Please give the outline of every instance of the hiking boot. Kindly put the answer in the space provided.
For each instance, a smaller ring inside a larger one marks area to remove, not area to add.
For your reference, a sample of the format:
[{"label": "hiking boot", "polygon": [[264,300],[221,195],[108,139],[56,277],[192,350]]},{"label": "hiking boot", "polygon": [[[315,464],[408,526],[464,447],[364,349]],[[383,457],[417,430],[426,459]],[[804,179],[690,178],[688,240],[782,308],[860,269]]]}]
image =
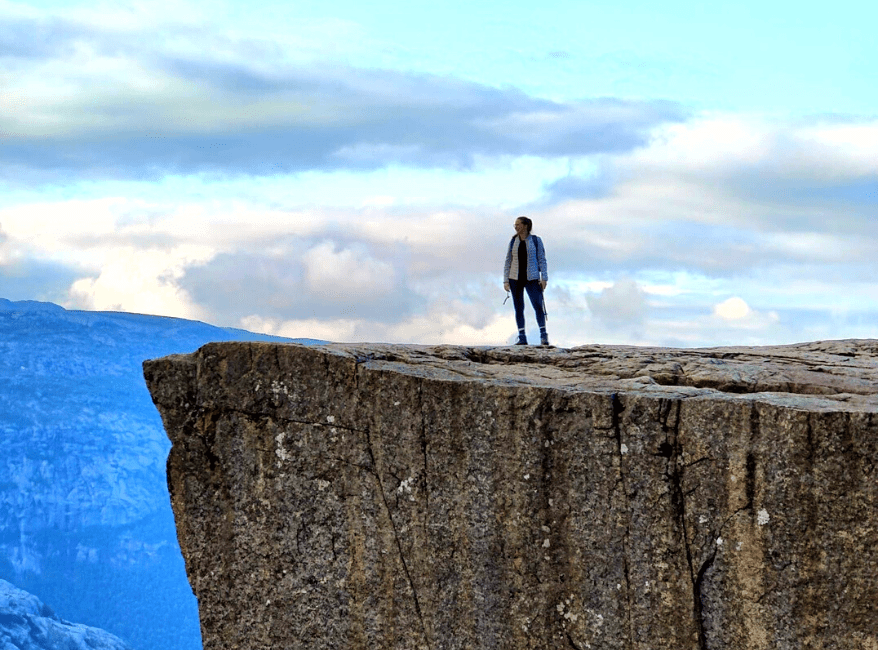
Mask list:
[{"label": "hiking boot", "polygon": [[514,344],[517,345],[528,345],[527,340],[525,339],[521,339],[521,338]]},{"label": "hiking boot", "polygon": [[543,346],[549,346],[550,344],[547,336],[543,336],[545,337],[541,337],[541,341],[540,345]]}]

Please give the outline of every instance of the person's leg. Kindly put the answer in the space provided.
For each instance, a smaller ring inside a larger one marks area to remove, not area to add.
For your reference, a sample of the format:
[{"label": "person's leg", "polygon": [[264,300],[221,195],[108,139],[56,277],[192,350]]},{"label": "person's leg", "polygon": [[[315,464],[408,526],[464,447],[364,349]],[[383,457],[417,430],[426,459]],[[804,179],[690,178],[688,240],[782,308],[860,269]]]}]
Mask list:
[{"label": "person's leg", "polygon": [[525,282],[515,280],[510,278],[509,281],[515,314],[516,323],[518,330],[518,339],[517,344],[527,344],[525,328],[524,305],[524,301],[523,297],[525,286]]},{"label": "person's leg", "polygon": [[541,345],[549,345],[546,324],[542,290],[538,281],[527,281],[526,286],[527,292],[536,314],[537,323],[540,329]]}]

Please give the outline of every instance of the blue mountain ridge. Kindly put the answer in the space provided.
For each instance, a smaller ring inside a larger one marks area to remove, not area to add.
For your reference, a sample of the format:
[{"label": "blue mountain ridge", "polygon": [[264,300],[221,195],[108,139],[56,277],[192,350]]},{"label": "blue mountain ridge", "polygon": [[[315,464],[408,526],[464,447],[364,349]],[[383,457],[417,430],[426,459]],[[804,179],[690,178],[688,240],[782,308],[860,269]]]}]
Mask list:
[{"label": "blue mountain ridge", "polygon": [[16,588],[5,580],[0,579],[0,650],[132,650],[123,641],[103,630],[66,621],[58,617],[52,610],[33,595]]},{"label": "blue mountain ridge", "polygon": [[[248,340],[292,341],[183,319],[117,312],[72,311],[51,303],[0,300],[0,442],[3,452],[0,468],[0,578],[36,596],[66,619],[111,632],[136,650],[197,650],[201,645],[196,601],[187,581],[167,491],[165,464],[170,445],[142,378],[142,360],[178,353],[188,353],[211,341]],[[295,339],[299,344],[323,343],[313,339]]]}]

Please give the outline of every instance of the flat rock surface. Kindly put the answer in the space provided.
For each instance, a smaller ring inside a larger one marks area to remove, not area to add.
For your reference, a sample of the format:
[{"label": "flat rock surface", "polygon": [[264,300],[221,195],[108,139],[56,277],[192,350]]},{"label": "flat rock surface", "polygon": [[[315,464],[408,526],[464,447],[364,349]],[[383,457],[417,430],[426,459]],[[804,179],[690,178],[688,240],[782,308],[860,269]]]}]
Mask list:
[{"label": "flat rock surface", "polygon": [[190,582],[198,599],[205,648],[563,648],[686,649],[811,648],[878,649],[878,505],[877,341],[849,339],[786,346],[679,349],[595,346],[573,348],[418,346],[339,344],[312,347],[258,343],[211,343],[195,353],[145,362],[145,377],[173,445],[168,461],[169,487]]},{"label": "flat rock surface", "polygon": [[531,346],[482,347],[331,344],[324,348],[376,363],[401,364],[394,367],[401,372],[425,372],[429,369],[463,377],[512,381],[517,383],[585,388],[663,390],[658,386],[704,388],[735,394],[746,394],[771,392],[798,395],[823,395],[835,400],[861,404],[866,408],[878,403],[878,340],[816,341],[797,345],[687,349],[592,345],[568,349]]}]

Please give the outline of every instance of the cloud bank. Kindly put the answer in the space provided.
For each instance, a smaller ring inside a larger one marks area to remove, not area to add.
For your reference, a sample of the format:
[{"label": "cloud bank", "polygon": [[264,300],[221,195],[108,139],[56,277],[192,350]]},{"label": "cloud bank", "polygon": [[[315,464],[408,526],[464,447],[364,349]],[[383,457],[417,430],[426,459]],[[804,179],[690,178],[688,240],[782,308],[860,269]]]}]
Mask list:
[{"label": "cloud bank", "polygon": [[[860,147],[878,132],[875,123],[795,126],[745,122],[733,117],[712,116],[654,130],[652,142],[633,151],[601,156],[599,171],[617,179],[603,196],[552,201],[549,194],[521,207],[547,243],[552,281],[547,295],[553,339],[568,345],[594,340],[689,345],[751,341],[780,342],[825,337],[838,330],[865,336],[876,307],[875,261],[878,245],[871,202],[828,195],[824,202],[805,202],[786,189],[793,183],[833,186],[870,182],[878,173]],[[51,251],[78,250],[67,259],[81,271],[67,294],[70,306],[168,313],[285,334],[345,340],[446,341],[486,344],[504,342],[514,334],[511,313],[502,305],[501,268],[513,213],[498,209],[373,206],[324,209],[260,205],[153,204],[119,200],[34,205],[0,210],[5,260],[25,243],[51,260]],[[832,156],[798,156],[795,173],[777,142],[794,143],[801,151],[853,130],[860,134],[848,155],[836,146]],[[741,135],[724,153],[705,134],[730,132]],[[755,186],[742,181],[747,178],[761,179]],[[784,177],[788,184],[769,182]]]},{"label": "cloud bank", "polygon": [[311,62],[306,66],[295,60],[297,43],[265,37],[236,38],[206,30],[201,25],[150,19],[135,25],[125,13],[113,19],[98,15],[48,16],[22,12],[11,15],[8,5],[0,38],[0,58],[6,69],[7,100],[0,103],[1,167],[38,179],[69,178],[154,178],[166,173],[220,172],[224,173],[271,174],[320,169],[373,169],[395,164],[433,168],[470,168],[477,156],[567,156],[629,150],[644,143],[652,126],[684,118],[683,108],[668,101],[629,101],[611,98],[556,101],[530,96],[512,87],[494,87],[443,76]]},{"label": "cloud bank", "polygon": [[864,117],[784,118],[692,110],[674,102],[611,97],[551,98],[452,76],[358,65],[323,55],[311,31],[295,36],[233,32],[185,11],[170,19],[146,8],[49,13],[0,2],[0,59],[6,91],[0,98],[0,172],[0,290],[7,299],[50,299],[71,307],[160,313],[280,334],[342,340],[495,344],[511,341],[515,328],[500,276],[512,222],[520,213],[531,216],[548,249],[551,280],[547,296],[550,338],[561,346],[597,342],[691,345],[782,342],[871,335],[877,309],[878,121]]}]

